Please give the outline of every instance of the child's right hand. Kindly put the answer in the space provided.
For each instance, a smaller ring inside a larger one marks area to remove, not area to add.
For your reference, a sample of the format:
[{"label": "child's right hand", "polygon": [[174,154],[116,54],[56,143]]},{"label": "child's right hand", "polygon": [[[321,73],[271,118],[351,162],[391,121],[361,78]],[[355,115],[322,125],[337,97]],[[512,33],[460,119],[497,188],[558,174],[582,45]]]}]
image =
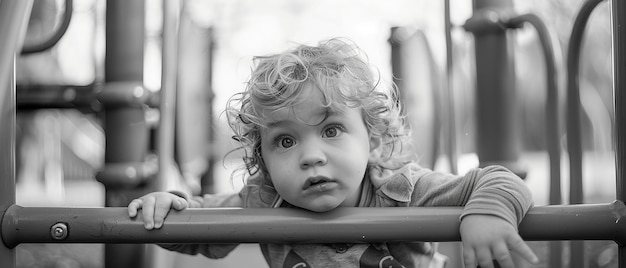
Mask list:
[{"label": "child's right hand", "polygon": [[147,230],[158,229],[162,227],[164,220],[171,208],[178,210],[182,210],[188,208],[188,203],[185,199],[171,193],[165,192],[153,192],[145,195],[139,198],[132,200],[128,206],[128,213],[131,218],[137,216],[140,209],[141,211],[144,225]]}]

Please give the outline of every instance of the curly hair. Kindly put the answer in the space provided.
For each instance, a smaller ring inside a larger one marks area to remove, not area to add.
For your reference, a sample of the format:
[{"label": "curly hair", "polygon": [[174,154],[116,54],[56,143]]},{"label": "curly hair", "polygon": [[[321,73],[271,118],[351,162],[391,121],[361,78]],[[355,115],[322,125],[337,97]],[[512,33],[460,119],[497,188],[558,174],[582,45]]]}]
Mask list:
[{"label": "curly hair", "polygon": [[367,61],[364,53],[354,44],[342,39],[332,39],[320,42],[317,46],[302,45],[279,54],[254,57],[255,66],[244,91],[233,96],[228,102],[226,110],[227,120],[234,134],[233,139],[241,143],[241,146],[232,151],[243,150],[244,168],[250,176],[262,172],[265,178],[269,178],[261,153],[261,130],[267,124],[263,112],[293,107],[303,100],[304,86],[308,83],[321,92],[323,101],[319,104],[330,109],[360,108],[363,120],[370,135],[381,140],[381,147],[377,150],[378,158],[373,164],[384,166],[392,166],[404,161],[407,157],[410,129],[401,113],[400,104],[395,86],[386,91],[379,89],[380,85]]}]

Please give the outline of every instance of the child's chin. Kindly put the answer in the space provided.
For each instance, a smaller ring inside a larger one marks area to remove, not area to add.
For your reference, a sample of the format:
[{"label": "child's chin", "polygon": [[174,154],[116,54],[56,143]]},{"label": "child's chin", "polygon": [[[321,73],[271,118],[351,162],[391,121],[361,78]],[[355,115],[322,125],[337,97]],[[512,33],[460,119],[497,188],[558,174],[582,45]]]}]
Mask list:
[{"label": "child's chin", "polygon": [[338,207],[339,207],[339,204],[322,204],[324,205],[319,205],[306,208],[308,210],[319,213],[326,212],[333,210]]}]

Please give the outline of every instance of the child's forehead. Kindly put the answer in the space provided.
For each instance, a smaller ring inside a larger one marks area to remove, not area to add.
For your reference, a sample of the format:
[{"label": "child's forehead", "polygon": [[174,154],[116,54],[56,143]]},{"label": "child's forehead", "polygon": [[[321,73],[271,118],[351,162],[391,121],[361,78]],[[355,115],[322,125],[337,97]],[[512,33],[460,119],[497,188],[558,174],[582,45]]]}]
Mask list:
[{"label": "child's forehead", "polygon": [[328,107],[323,106],[317,102],[317,105],[310,105],[302,104],[271,111],[264,112],[264,119],[266,127],[272,127],[287,123],[301,123],[307,125],[316,125],[320,124],[330,117],[337,116],[341,117],[341,116],[345,115],[345,109],[336,106],[336,105]]},{"label": "child's forehead", "polygon": [[[269,127],[274,126],[278,123],[288,122],[301,123],[307,125],[315,125],[323,123],[326,119],[332,116],[344,116],[348,110],[355,109],[360,106],[355,100],[351,101],[348,97],[343,95],[338,88],[332,87],[327,84],[318,83],[308,80],[296,85],[292,85],[285,88],[286,92],[283,92],[283,96],[277,95],[275,101],[271,102],[259,103],[255,105],[260,125],[263,127]],[[267,103],[271,103],[271,105],[266,105]]]}]

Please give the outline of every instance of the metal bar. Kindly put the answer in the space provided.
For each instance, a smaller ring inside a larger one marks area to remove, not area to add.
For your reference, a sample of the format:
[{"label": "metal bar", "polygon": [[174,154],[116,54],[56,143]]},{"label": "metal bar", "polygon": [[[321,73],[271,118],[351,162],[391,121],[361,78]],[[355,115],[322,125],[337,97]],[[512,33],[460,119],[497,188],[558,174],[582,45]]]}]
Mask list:
[{"label": "metal bar", "polygon": [[[105,71],[104,75],[105,85],[103,90],[112,89],[106,85],[114,83],[122,83],[143,85],[145,33],[145,0],[107,0],[106,13],[106,38]],[[145,160],[149,149],[149,128],[145,119],[144,108],[140,106],[129,106],[109,105],[104,103],[104,128],[106,140],[105,153],[105,167],[112,164],[127,163],[137,163]],[[139,245],[107,244],[105,248],[105,268],[115,268],[128,267],[139,268],[146,267],[145,246]],[[126,187],[116,187],[107,183],[107,181],[101,181],[106,188],[106,196],[105,203],[107,207],[125,206],[134,198],[144,193],[147,190],[140,188],[133,188],[131,184]],[[128,87],[127,92],[134,92],[138,87]]]},{"label": "metal bar", "polygon": [[178,66],[178,53],[180,7],[181,3],[177,0],[170,0],[168,1],[162,1],[163,9],[163,19],[162,58],[160,100],[159,110],[160,112],[160,120],[156,137],[157,153],[160,168],[158,173],[154,182],[154,189],[162,191],[169,190],[179,190],[177,186],[181,184],[177,180],[181,177],[179,169],[175,161],[174,156],[176,117],[177,84]]},{"label": "metal bar", "polygon": [[[567,138],[567,144],[569,156],[570,188],[569,194],[570,204],[580,204],[584,203],[583,192],[583,179],[582,160],[583,154],[582,143],[581,110],[579,86],[580,56],[585,29],[591,13],[602,0],[588,0],[584,2],[575,19],[569,41],[567,55],[567,118],[566,122]],[[584,267],[585,260],[584,245],[583,241],[572,241],[570,249],[570,262],[573,267]]]},{"label": "metal bar", "polygon": [[475,45],[476,85],[476,149],[481,166],[498,164],[506,167],[521,177],[525,177],[526,172],[518,162],[519,158],[521,145],[519,135],[519,120],[516,97],[514,61],[511,44],[507,38],[506,29],[502,23],[502,15],[513,13],[513,5],[512,0],[473,0],[474,15],[465,24],[466,30],[471,31],[474,36]]},{"label": "metal bar", "polygon": [[615,102],[615,127],[616,131],[615,135],[616,143],[616,166],[617,184],[616,195],[618,200],[624,200],[626,197],[626,171],[624,163],[626,159],[626,75],[626,3],[623,1],[612,1],[612,9],[613,51],[614,58],[613,75],[613,83]]},{"label": "metal bar", "polygon": [[[433,169],[441,152],[439,148],[443,135],[444,145],[455,139],[454,132],[443,126],[443,122],[455,121],[449,112],[455,110],[447,108],[453,105],[452,98],[448,96],[447,90],[439,83],[441,79],[433,66],[435,66],[431,51],[425,36],[421,31],[412,29],[408,27],[392,27],[390,36],[388,40],[391,50],[391,58],[393,81],[398,90],[398,101],[401,102],[402,113],[406,116],[409,123],[415,129],[423,129],[427,131],[421,131],[419,137],[413,137],[416,150],[421,152],[420,165]],[[456,154],[446,150],[446,155],[450,161],[450,169],[452,173],[456,173]],[[416,100],[423,100],[419,107],[409,104]],[[446,144],[445,148],[451,148]]]},{"label": "metal bar", "polygon": [[[532,14],[525,14],[510,19],[508,23],[510,27],[521,27],[523,23],[529,23],[535,28],[544,54],[546,73],[546,93],[547,93],[545,106],[546,116],[546,129],[547,149],[549,157],[550,182],[549,185],[549,205],[555,205],[562,204],[561,185],[561,167],[560,126],[559,105],[556,61],[551,37],[548,28],[539,16]],[[549,267],[554,268],[562,267],[562,256],[563,250],[561,241],[552,241],[549,246],[550,251],[549,260]]]},{"label": "metal bar", "polygon": [[[5,213],[16,201],[15,172],[15,119],[14,82],[13,76],[7,80],[0,79],[0,90],[8,92],[4,99],[0,99],[0,125],[3,126],[0,132],[0,211],[0,219],[4,218]],[[3,245],[0,248],[0,267],[15,267],[15,251]],[[0,239],[4,240],[3,236],[0,232]],[[3,7],[0,4],[0,9]]]},{"label": "metal bar", "polygon": [[[626,197],[626,167],[624,163],[626,159],[626,74],[626,2],[618,0],[612,0],[611,4],[613,55],[613,84],[615,107],[615,139],[616,183],[616,195],[618,200],[624,200]],[[619,268],[626,268],[626,244],[619,244],[618,250]]]},{"label": "metal bar", "polygon": [[[0,127],[0,171],[0,218],[4,219],[6,212],[11,206],[15,206],[16,199],[15,184],[15,141],[16,119],[15,86],[15,59],[18,51],[22,46],[33,3],[33,1],[11,0],[2,0],[0,3],[0,35],[2,38],[0,42]],[[0,246],[0,267],[15,267],[16,263],[16,251],[11,247],[7,247],[5,243]],[[0,232],[0,239],[4,241],[4,236]]]},{"label": "metal bar", "polygon": [[[5,87],[9,85],[9,78],[13,75],[14,65],[14,60],[16,53],[22,46],[30,13],[34,2],[30,1],[6,0],[8,1],[0,1],[0,36],[2,37],[0,40],[0,86]],[[9,94],[9,89],[0,91],[0,100],[6,100],[10,97],[4,94]]]},{"label": "metal bar", "polygon": [[[179,69],[179,53],[178,42],[184,42],[187,40],[181,40],[179,34],[180,10],[181,0],[161,0],[163,21],[162,22],[161,55],[162,62],[161,67],[161,85],[159,93],[160,97],[159,112],[160,115],[156,133],[155,142],[159,169],[155,177],[150,183],[149,188],[154,191],[164,191],[181,190],[186,192],[190,192],[183,181],[179,165],[175,160],[175,148],[176,142],[175,135],[178,125],[176,119],[178,91],[177,84]],[[159,268],[170,266],[164,263],[170,262],[169,257],[157,253],[156,247],[148,247],[146,251],[146,267]]]},{"label": "metal bar", "polygon": [[567,54],[567,98],[568,102],[567,109],[567,139],[570,163],[570,204],[579,204],[584,202],[583,198],[582,179],[582,148],[581,125],[580,121],[581,115],[581,110],[579,86],[580,56],[585,29],[591,13],[597,5],[604,0],[589,0],[584,3],[576,17],[573,26],[569,42]]},{"label": "metal bar", "polygon": [[[213,180],[213,166],[218,154],[214,148],[212,141],[213,117],[212,104],[214,96],[212,85],[212,68],[214,44],[213,42],[214,36],[212,28],[198,23],[190,16],[184,16],[187,9],[196,8],[183,0],[181,8],[179,40],[179,61],[176,104],[175,141],[175,158],[184,177],[186,183],[195,195],[211,193],[215,193],[215,188]],[[201,56],[204,60],[197,60]]]},{"label": "metal bar", "polygon": [[74,85],[18,85],[16,91],[17,110],[43,109],[50,108],[57,108],[76,109],[85,112],[97,112],[101,110],[101,106],[96,97],[96,85],[90,85],[82,86]]},{"label": "metal bar", "polygon": [[[8,210],[2,222],[2,231],[5,244],[12,248],[22,243],[261,243],[265,242],[288,243],[375,242],[390,241],[460,241],[459,218],[462,212],[462,207],[380,208],[339,208],[326,213],[317,213],[299,209],[283,208],[263,208],[251,209],[229,208],[207,209],[190,209],[170,212],[163,227],[159,230],[145,231],[141,218],[129,219],[126,208],[75,208],[21,207],[13,204]],[[620,200],[611,203],[574,205],[541,206],[531,209],[519,226],[519,233],[527,240],[611,240],[621,244],[626,243],[626,206]]]},{"label": "metal bar", "polygon": [[454,96],[454,81],[453,49],[452,34],[451,11],[450,0],[444,0],[444,29],[446,48],[446,71],[442,93],[444,96],[441,109],[444,120],[443,127],[443,135],[445,138],[446,145],[444,149],[448,157],[451,173],[458,174],[458,158],[456,120],[456,106]]},{"label": "metal bar", "polygon": [[71,21],[73,13],[73,0],[65,0],[65,9],[63,13],[61,21],[58,27],[52,35],[47,39],[38,43],[30,44],[25,44],[21,51],[21,54],[29,54],[42,52],[46,50],[50,49],[57,44],[59,40],[63,37],[67,30]]}]

